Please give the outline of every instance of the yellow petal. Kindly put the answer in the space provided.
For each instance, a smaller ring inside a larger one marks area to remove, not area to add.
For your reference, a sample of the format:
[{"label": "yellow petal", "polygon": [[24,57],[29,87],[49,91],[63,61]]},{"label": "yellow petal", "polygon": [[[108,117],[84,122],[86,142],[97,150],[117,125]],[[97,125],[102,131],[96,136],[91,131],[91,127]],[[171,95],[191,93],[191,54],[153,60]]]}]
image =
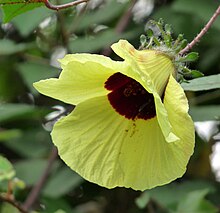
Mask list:
[{"label": "yellow petal", "polygon": [[73,62],[78,62],[82,63],[89,62],[93,62],[98,63],[113,70],[119,71],[121,70],[117,70],[121,68],[121,62],[114,61],[109,58],[102,55],[94,54],[81,53],[79,54],[66,54],[64,58],[59,60],[59,61],[61,64],[62,69],[64,69],[68,63]]},{"label": "yellow petal", "polygon": [[124,73],[138,81],[142,86],[146,88],[147,91],[151,93],[155,92],[162,96],[164,89],[171,74],[175,74],[175,69],[171,59],[166,55],[160,51],[152,50],[136,50],[128,41],[124,40],[120,40],[119,42],[112,45],[114,52],[124,59],[126,63],[128,63],[131,67],[130,71],[124,70],[128,73]]},{"label": "yellow petal", "polygon": [[189,157],[192,155],[194,148],[195,138],[195,134],[194,125],[192,120],[188,113],[188,102],[184,92],[181,86],[176,81],[171,75],[165,91],[164,101],[164,105],[167,111],[168,115],[169,121],[172,127],[172,132],[180,138],[180,145],[177,141],[177,146],[182,146],[184,151],[180,155],[181,162],[182,161],[188,161],[187,156]]},{"label": "yellow petal", "polygon": [[167,183],[183,175],[189,157],[188,152],[183,148],[188,148],[191,144],[183,141],[176,143],[167,143],[164,137],[156,118],[145,120],[141,119],[137,120],[130,120],[118,114],[110,105],[106,95],[88,100],[77,105],[76,109],[69,115],[56,123],[52,132],[52,137],[53,141],[58,148],[60,156],[66,164],[86,179],[90,181],[106,187],[111,188],[118,186],[130,187],[136,190],[143,190]]},{"label": "yellow petal", "polygon": [[152,94],[154,95],[155,106],[156,108],[157,119],[162,131],[165,138],[168,143],[173,142],[179,141],[179,137],[173,133],[172,127],[169,120],[167,111],[160,97],[157,93]]},{"label": "yellow petal", "polygon": [[[85,62],[74,60],[76,61],[69,61],[65,66],[59,78],[59,79],[52,78],[50,79],[44,80],[34,83],[34,87],[41,93],[45,95],[62,101],[71,104],[75,105],[82,101],[90,98],[107,94],[109,92],[104,88],[104,84],[107,79],[117,71],[115,67],[105,66],[100,63],[92,61],[83,61]],[[117,62],[117,69],[121,70],[126,68],[122,62]],[[106,61],[111,61],[110,59]]]}]

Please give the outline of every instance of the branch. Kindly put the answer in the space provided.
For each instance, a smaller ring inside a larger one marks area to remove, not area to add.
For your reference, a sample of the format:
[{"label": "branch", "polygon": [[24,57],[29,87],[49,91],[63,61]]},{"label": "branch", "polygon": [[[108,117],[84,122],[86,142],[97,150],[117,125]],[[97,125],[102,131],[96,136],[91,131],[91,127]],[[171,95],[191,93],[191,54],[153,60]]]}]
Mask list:
[{"label": "branch", "polygon": [[130,7],[128,9],[123,15],[119,21],[115,29],[115,31],[119,34],[123,32],[127,26],[132,15],[132,10],[134,6],[137,1],[138,0],[133,0],[131,3]]},{"label": "branch", "polygon": [[48,159],[48,163],[42,175],[39,180],[36,184],[32,189],[25,202],[23,205],[23,208],[28,211],[31,208],[38,198],[43,187],[46,182],[52,168],[54,162],[58,155],[56,147],[53,147],[50,155]]},{"label": "branch", "polygon": [[193,48],[194,45],[200,41],[200,40],[205,34],[214,22],[216,19],[220,14],[220,6],[219,6],[213,15],[205,26],[201,31],[193,40],[194,41],[190,41],[192,42],[190,43],[182,50],[181,50],[179,54],[182,55],[189,51],[189,50]]},{"label": "branch", "polygon": [[18,202],[13,199],[9,197],[6,197],[2,195],[0,195],[0,200],[1,200],[10,204],[16,208],[22,213],[28,213],[28,211],[24,210],[26,209],[22,207]]},{"label": "branch", "polygon": [[46,7],[52,10],[57,10],[57,11],[61,9],[64,9],[70,7],[86,2],[90,1],[88,0],[76,0],[76,1],[65,4],[59,5],[53,5],[53,4],[48,1],[50,0],[44,0],[44,3]]},{"label": "branch", "polygon": [[68,43],[69,39],[69,35],[67,33],[65,28],[65,24],[64,22],[65,22],[63,14],[61,11],[58,11],[57,14],[57,18],[59,22],[60,33],[61,35],[61,39],[64,47],[69,51]]}]

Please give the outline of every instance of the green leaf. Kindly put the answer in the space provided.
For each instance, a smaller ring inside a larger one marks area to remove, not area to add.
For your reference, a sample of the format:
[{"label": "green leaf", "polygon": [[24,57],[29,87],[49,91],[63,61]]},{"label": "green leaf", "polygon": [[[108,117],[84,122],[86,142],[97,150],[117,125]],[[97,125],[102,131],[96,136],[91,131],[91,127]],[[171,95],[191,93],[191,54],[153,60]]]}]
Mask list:
[{"label": "green leaf", "polygon": [[141,33],[141,29],[139,28],[135,29],[137,30],[127,32],[122,34],[117,34],[114,29],[109,29],[103,32],[101,32],[96,35],[92,37],[80,37],[72,41],[71,41],[69,46],[71,51],[74,52],[94,52],[98,50],[104,48],[102,47],[107,47],[121,38],[127,39],[135,37],[140,33]]},{"label": "green leaf", "polygon": [[199,56],[197,52],[192,52],[183,57],[178,60],[181,62],[192,62],[197,60]]},{"label": "green leaf", "polygon": [[23,43],[16,44],[14,41],[6,39],[2,39],[1,41],[0,39],[0,55],[8,55],[20,52],[26,50],[28,47],[28,45]]},{"label": "green leaf", "polygon": [[208,105],[206,106],[191,106],[189,112],[189,113],[192,117],[193,121],[202,121],[215,120],[220,118],[220,106],[216,105]]},{"label": "green leaf", "polygon": [[109,46],[109,45],[117,40],[118,40],[119,36],[118,37],[114,30],[106,30],[105,32],[101,32],[97,35],[93,37],[80,37],[70,42],[69,46],[71,51],[74,52],[94,52],[104,47],[102,46]]},{"label": "green leaf", "polygon": [[62,196],[69,192],[71,190],[80,185],[83,181],[83,179],[77,174],[67,167],[61,168],[63,169],[58,170],[56,174],[53,174],[49,180],[43,191],[43,194],[48,197],[53,198],[57,198]]},{"label": "green leaf", "polygon": [[40,213],[66,213],[64,212],[69,213],[80,213],[78,212],[73,211],[73,210],[70,205],[67,201],[67,199],[63,199],[59,198],[60,199],[55,199],[47,198],[43,197],[41,200],[41,204],[45,206],[46,207],[44,211]]},{"label": "green leaf", "polygon": [[36,29],[41,22],[51,15],[55,13],[55,12],[44,7],[40,7],[30,11],[29,11],[18,16],[12,21],[13,23],[19,31],[22,36],[27,36]]},{"label": "green leaf", "polygon": [[47,112],[49,112],[44,109],[40,109],[40,108],[25,104],[0,104],[0,122],[12,121],[13,120],[28,118],[39,117],[47,113]]},{"label": "green leaf", "polygon": [[[181,202],[182,198],[191,192],[198,190],[208,189],[210,192],[214,190],[214,188],[210,183],[202,181],[186,181],[182,183],[173,183],[163,186],[159,187],[149,190],[144,191],[142,194],[138,199],[142,197],[143,197],[143,201],[141,204],[143,209],[144,205],[144,201],[147,206],[148,196],[149,196],[163,207],[167,208],[173,212],[175,212],[178,203]],[[149,194],[147,195],[144,194]],[[185,213],[187,212],[182,212]]]},{"label": "green leaf", "polygon": [[199,78],[204,76],[204,74],[197,70],[191,70],[191,73],[190,74],[192,78]]},{"label": "green leaf", "polygon": [[[49,133],[44,130],[42,129],[44,128],[28,128],[23,130],[21,130],[20,129],[21,133],[20,137],[12,139],[8,141],[4,145],[18,154],[23,157],[34,158],[38,158],[43,157],[48,153],[51,148],[51,144],[52,145]],[[30,150],[34,150],[34,152],[32,151]]]},{"label": "green leaf", "polygon": [[[20,179],[24,181],[27,185],[32,185],[36,183],[39,179],[43,173],[47,165],[47,160],[37,159],[30,159],[26,160],[20,161],[14,164],[14,165],[16,172],[16,176]],[[59,166],[58,162],[55,162],[54,166],[53,164],[53,169],[55,169]]]},{"label": "green leaf", "polygon": [[17,67],[18,69],[27,86],[28,86],[32,94],[39,94],[35,88],[33,87],[33,83],[39,81],[39,80],[57,76],[59,74],[59,70],[58,69],[48,65],[49,64],[38,63],[28,62],[24,62],[26,63],[18,64]]},{"label": "green leaf", "polygon": [[60,209],[54,212],[55,213],[66,213],[66,211]]},{"label": "green leaf", "polygon": [[7,180],[9,180],[15,176],[15,171],[12,165],[7,159],[0,155],[0,181]]},{"label": "green leaf", "polygon": [[177,213],[189,212],[198,213],[214,213],[218,212],[218,209],[212,204],[208,201],[203,198],[211,191],[208,189],[204,189],[202,190],[197,190],[190,193],[182,199],[178,206],[177,211]]},{"label": "green leaf", "polygon": [[9,130],[4,130],[2,131],[1,129],[0,134],[0,141],[6,141],[11,139],[20,137],[22,134],[21,130],[17,129],[13,129]]},{"label": "green leaf", "polygon": [[220,88],[220,74],[218,74],[216,75],[207,76],[200,78],[191,80],[189,83],[182,83],[181,85],[185,91],[201,91],[205,90],[216,89]]},{"label": "green leaf", "polygon": [[0,212],[3,213],[20,213],[20,211],[16,208],[10,204],[6,203],[3,203],[3,204],[0,209]]},{"label": "green leaf", "polygon": [[[14,65],[16,65],[14,63],[16,59],[16,56],[3,57],[5,56],[0,56],[0,65],[1,69],[0,74],[0,104],[1,106],[1,102],[9,102],[16,99],[21,93],[23,90],[21,83],[17,78],[18,76],[15,75]],[[11,85],[13,81],[13,88]]]},{"label": "green leaf", "polygon": [[0,0],[0,4],[3,4],[2,8],[3,10],[3,19],[4,23],[8,22],[16,16],[26,12],[35,8],[39,7],[43,5],[43,3],[27,3],[28,1],[24,3],[24,1],[20,0],[10,1],[12,0]]},{"label": "green leaf", "polygon": [[[102,9],[96,10],[90,13],[87,13],[82,17],[79,20],[77,24],[77,31],[79,31],[86,30],[92,26],[100,24],[104,24],[108,22],[110,22],[115,18],[120,17],[123,12],[123,11],[125,8],[125,4],[119,3],[115,0],[108,0],[104,6],[103,5]],[[115,9],[112,9],[113,8]]]}]

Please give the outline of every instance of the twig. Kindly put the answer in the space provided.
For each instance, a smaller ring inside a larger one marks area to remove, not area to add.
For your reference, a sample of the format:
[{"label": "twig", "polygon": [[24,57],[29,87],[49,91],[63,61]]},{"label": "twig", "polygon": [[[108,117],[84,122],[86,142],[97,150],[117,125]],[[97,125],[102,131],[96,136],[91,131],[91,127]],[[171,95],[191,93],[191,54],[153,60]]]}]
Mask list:
[{"label": "twig", "polygon": [[77,0],[73,2],[68,3],[60,5],[53,5],[53,4],[48,1],[50,0],[44,0],[44,3],[46,7],[53,10],[57,10],[57,11],[61,9],[64,9],[70,7],[86,2],[90,1],[88,0]]},{"label": "twig", "polygon": [[181,50],[179,54],[183,55],[184,54],[189,51],[189,50],[193,48],[194,45],[200,41],[200,40],[208,30],[214,22],[216,19],[220,14],[220,6],[219,6],[213,15],[208,22],[196,37],[182,50]]},{"label": "twig", "polygon": [[[132,15],[132,10],[134,6],[137,1],[138,0],[133,0],[130,5],[128,9],[128,10],[125,11],[125,12],[120,19],[115,28],[116,33],[119,34],[123,32],[127,26]],[[101,53],[103,55],[108,56],[110,55],[112,51],[110,47],[108,47],[104,49]]]},{"label": "twig", "polygon": [[22,207],[18,202],[13,199],[12,199],[9,197],[8,196],[6,197],[2,195],[0,195],[0,200],[1,200],[10,204],[16,208],[22,213],[28,213],[28,211],[24,210],[26,209]]},{"label": "twig", "polygon": [[132,10],[134,6],[137,1],[138,0],[133,0],[131,3],[130,7],[128,9],[123,15],[119,21],[115,29],[116,32],[118,33],[122,33],[125,29],[127,26],[132,15]]},{"label": "twig", "polygon": [[58,155],[56,147],[53,147],[50,155],[48,159],[48,163],[41,177],[34,187],[33,188],[27,198],[24,204],[23,203],[23,208],[27,211],[31,208],[38,198],[43,187],[46,182],[52,168],[54,162]]},{"label": "twig", "polygon": [[146,207],[149,213],[155,213],[153,204],[152,200],[150,200],[147,205]]},{"label": "twig", "polygon": [[66,31],[64,22],[65,22],[63,14],[62,15],[61,11],[58,11],[57,16],[59,23],[60,32],[61,36],[62,42],[64,46],[67,50],[69,49],[68,46],[69,37]]}]

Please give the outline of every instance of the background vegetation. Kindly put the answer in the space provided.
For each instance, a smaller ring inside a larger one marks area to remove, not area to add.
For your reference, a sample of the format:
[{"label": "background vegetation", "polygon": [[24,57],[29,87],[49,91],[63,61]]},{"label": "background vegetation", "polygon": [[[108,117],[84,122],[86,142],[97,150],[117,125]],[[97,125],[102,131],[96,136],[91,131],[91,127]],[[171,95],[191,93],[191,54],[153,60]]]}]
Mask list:
[{"label": "background vegetation", "polygon": [[[59,159],[51,141],[49,133],[56,116],[70,107],[65,104],[41,95],[33,88],[32,83],[45,78],[58,76],[60,69],[56,60],[63,57],[67,53],[83,52],[104,54],[114,59],[119,59],[109,50],[109,45],[121,38],[129,40],[134,46],[139,47],[139,36],[145,32],[146,20],[162,18],[173,27],[174,34],[184,33],[185,38],[190,42],[209,19],[218,6],[219,0],[145,0],[147,6],[137,9],[136,13],[130,11],[136,1],[118,1],[114,0],[98,1],[91,0],[90,4],[86,7],[78,6],[59,11],[53,11],[43,6],[17,16],[11,22],[4,24],[1,20],[0,27],[0,154],[5,157],[0,159],[0,164],[8,168],[8,172],[0,172],[0,193],[7,193],[12,200],[13,197],[26,208],[45,213],[143,213],[212,213],[219,212],[220,206],[220,185],[218,181],[220,174],[220,152],[215,155],[214,166],[211,160],[216,152],[220,140],[219,131],[220,105],[220,89],[187,93],[190,105],[190,113],[195,121],[216,120],[210,125],[202,126],[205,136],[201,132],[201,124],[197,132],[195,152],[188,166],[186,174],[181,178],[170,184],[143,192],[134,191],[130,189],[118,188],[109,190],[88,182],[72,171]],[[190,67],[199,70],[206,75],[218,74],[220,70],[220,19],[218,19],[206,35],[194,49],[200,54],[199,60]],[[14,213],[18,212],[17,208],[6,202],[0,201],[0,213]],[[140,18],[142,8],[149,13]],[[6,157],[12,163],[13,168],[4,161]],[[58,114],[48,114],[54,111]],[[62,3],[58,1],[54,3]]]}]

